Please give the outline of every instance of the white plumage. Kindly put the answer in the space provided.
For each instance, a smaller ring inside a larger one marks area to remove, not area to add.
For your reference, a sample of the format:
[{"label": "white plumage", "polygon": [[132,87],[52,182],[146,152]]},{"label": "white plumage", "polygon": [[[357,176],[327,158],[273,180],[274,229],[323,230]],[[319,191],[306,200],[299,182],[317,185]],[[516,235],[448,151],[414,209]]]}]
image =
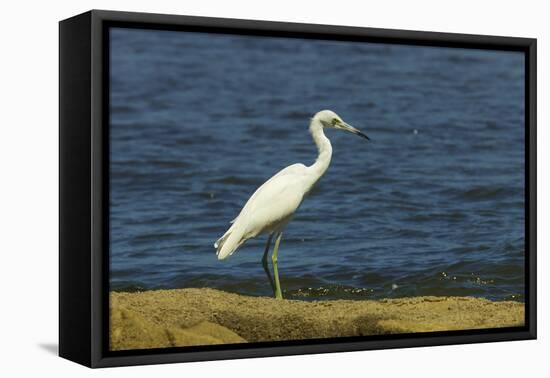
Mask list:
[{"label": "white plumage", "polygon": [[215,243],[218,259],[222,260],[230,255],[247,240],[265,233],[270,234],[280,231],[284,228],[300,205],[304,197],[312,186],[308,184],[307,166],[300,164],[295,164],[285,168],[272,177],[258,188],[249,199],[239,214],[234,220],[232,225],[222,237]]},{"label": "white plumage", "polygon": [[[324,133],[323,128],[333,128],[345,130],[368,139],[366,135],[346,123],[336,114],[329,110],[324,110],[315,114],[310,123],[309,130],[318,149],[319,154],[314,164],[308,166],[298,163],[287,167],[277,173],[258,188],[249,199],[224,235],[218,239],[214,245],[217,251],[218,259],[222,260],[234,253],[245,241],[262,234],[270,235],[264,256],[264,260],[268,250],[272,235],[281,233],[301,204],[304,198],[322,176],[330,164],[332,153],[332,147],[329,140]],[[278,247],[278,239],[274,253],[274,266],[276,282],[278,282],[278,275],[276,271],[276,254]]]}]

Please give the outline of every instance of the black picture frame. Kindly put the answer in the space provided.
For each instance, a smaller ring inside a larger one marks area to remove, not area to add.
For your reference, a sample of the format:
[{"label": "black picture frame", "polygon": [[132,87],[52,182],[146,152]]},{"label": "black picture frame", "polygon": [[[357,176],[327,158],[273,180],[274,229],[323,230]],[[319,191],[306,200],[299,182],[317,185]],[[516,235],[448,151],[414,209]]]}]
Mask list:
[{"label": "black picture frame", "polygon": [[[536,338],[536,65],[536,39],[396,30],[183,16],[93,10],[59,22],[59,220],[59,356],[90,367],[98,367],[241,358],[395,348],[532,339]],[[124,352],[108,351],[109,292],[108,205],[109,98],[108,29],[112,26],[268,36],[277,36],[335,40],[362,41],[465,48],[519,51],[525,53],[525,172],[526,268],[525,327],[465,331],[453,331],[331,339],[140,350]]]}]

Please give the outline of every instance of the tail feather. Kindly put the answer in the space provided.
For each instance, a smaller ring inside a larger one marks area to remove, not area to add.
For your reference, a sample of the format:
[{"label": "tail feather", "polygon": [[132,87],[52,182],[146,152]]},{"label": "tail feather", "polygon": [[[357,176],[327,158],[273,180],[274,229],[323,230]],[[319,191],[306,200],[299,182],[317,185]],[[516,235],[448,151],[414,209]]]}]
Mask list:
[{"label": "tail feather", "polygon": [[216,253],[219,260],[224,259],[229,256],[241,245],[246,241],[243,238],[243,232],[238,228],[232,226],[225,234],[214,243],[214,247],[216,248]]},{"label": "tail feather", "polygon": [[219,252],[219,248],[221,248],[229,236],[231,230],[228,230],[227,232],[214,243],[214,247],[217,249],[217,253]]}]

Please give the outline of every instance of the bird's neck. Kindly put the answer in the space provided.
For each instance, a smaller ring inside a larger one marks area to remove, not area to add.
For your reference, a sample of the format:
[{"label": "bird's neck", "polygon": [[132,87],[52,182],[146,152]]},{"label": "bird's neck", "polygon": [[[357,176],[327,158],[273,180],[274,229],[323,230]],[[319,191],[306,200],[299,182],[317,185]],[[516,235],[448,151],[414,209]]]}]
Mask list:
[{"label": "bird's neck", "polygon": [[309,167],[312,171],[315,178],[315,182],[323,175],[329,166],[331,160],[332,152],[332,148],[331,144],[329,140],[324,133],[322,124],[316,119],[312,119],[309,129],[313,139],[317,147],[318,151],[318,156],[315,162]]}]

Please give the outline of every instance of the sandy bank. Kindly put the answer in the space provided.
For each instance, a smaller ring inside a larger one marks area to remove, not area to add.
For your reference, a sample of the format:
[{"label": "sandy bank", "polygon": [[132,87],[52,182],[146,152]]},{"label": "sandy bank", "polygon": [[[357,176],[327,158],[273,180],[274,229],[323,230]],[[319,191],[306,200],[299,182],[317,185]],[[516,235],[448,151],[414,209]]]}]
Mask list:
[{"label": "sandy bank", "polygon": [[198,289],[160,290],[135,293],[111,292],[111,349],[115,350],[265,341],[416,332],[522,326],[524,321],[524,304],[517,302],[494,302],[483,299],[464,297],[421,297],[397,299],[356,301],[345,300],[309,302],[245,296],[204,288]]}]

